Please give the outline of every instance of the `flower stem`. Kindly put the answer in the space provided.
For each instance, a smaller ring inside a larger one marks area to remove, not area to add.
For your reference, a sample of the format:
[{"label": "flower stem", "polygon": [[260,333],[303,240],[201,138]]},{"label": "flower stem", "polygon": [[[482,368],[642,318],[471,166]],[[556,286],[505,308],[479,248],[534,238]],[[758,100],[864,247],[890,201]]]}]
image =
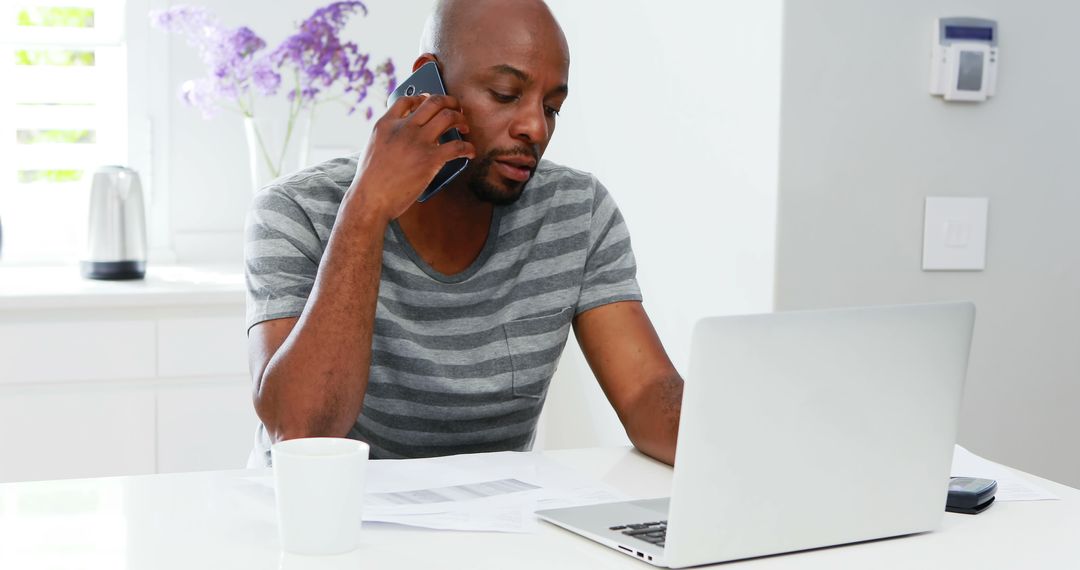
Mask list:
[{"label": "flower stem", "polygon": [[276,168],[270,157],[270,152],[267,148],[259,131],[257,124],[252,116],[252,126],[261,155],[267,166],[272,178],[277,178],[279,175],[280,167]]},{"label": "flower stem", "polygon": [[302,109],[302,99],[300,87],[299,73],[294,70],[294,77],[296,84],[294,101],[290,108],[286,131],[278,159],[277,164],[277,170],[274,174],[275,178],[280,174],[280,170],[291,138],[296,119]]},{"label": "flower stem", "polygon": [[236,102],[243,116],[251,121],[251,128],[255,137],[260,155],[267,167],[273,179],[278,177],[280,168],[276,168],[271,159],[270,153],[266,146],[257,124],[254,119],[254,102],[253,97],[249,95],[250,99],[249,103],[246,107],[242,100],[238,98]]}]

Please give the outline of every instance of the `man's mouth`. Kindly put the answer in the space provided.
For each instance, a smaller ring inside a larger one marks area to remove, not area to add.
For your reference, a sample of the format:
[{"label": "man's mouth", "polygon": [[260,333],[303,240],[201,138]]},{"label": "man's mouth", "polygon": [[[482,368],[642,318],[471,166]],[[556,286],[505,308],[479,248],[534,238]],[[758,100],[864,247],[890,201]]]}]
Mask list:
[{"label": "man's mouth", "polygon": [[512,180],[523,182],[529,179],[536,165],[535,161],[531,159],[523,157],[512,157],[504,159],[495,159],[495,165],[501,175]]}]

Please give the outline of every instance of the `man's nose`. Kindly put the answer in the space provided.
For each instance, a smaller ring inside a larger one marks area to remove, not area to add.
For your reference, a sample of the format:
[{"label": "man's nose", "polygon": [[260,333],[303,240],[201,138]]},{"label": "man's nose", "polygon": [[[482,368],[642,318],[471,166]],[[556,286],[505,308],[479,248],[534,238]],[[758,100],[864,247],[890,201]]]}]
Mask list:
[{"label": "man's nose", "polygon": [[543,103],[521,105],[511,125],[511,136],[530,145],[536,145],[544,143],[548,139],[549,133]]}]

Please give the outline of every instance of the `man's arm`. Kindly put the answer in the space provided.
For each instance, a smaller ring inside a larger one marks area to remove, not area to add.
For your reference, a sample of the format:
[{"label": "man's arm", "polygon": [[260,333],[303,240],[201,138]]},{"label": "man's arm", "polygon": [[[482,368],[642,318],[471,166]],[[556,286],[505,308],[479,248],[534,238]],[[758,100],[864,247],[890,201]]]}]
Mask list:
[{"label": "man's arm", "polygon": [[615,410],[633,444],[645,454],[669,464],[674,463],[683,388],[683,381],[668,357],[641,303],[635,300],[603,305],[586,311],[575,317],[574,330],[579,344],[602,389]]},{"label": "man's arm", "polygon": [[265,321],[254,326],[249,333],[249,363],[254,382],[254,406],[272,441],[314,436],[345,436],[361,411],[370,369],[372,339],[382,261],[383,237],[388,223],[406,212],[444,163],[459,157],[474,158],[476,149],[465,140],[439,144],[438,137],[451,128],[469,132],[457,100],[444,96],[400,97],[376,123],[369,146],[343,199],[308,300],[300,317]]},{"label": "man's arm", "polygon": [[266,321],[253,326],[249,334],[249,361],[254,380],[254,402],[256,411],[273,441],[314,436],[344,436],[352,426],[362,406],[370,363],[372,331],[379,283],[385,222],[362,215],[348,217],[342,212],[333,230],[308,301],[300,317]]}]

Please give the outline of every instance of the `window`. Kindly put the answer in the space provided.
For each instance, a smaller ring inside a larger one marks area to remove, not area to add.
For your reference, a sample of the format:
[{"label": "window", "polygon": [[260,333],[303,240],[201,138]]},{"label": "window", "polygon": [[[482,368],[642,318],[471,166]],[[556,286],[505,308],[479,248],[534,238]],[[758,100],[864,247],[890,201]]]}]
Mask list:
[{"label": "window", "polygon": [[124,164],[127,156],[127,56],[124,44],[124,0],[4,0],[0,9],[0,95],[0,222],[3,226],[3,263],[42,263],[78,260],[84,240],[87,199],[95,167],[105,164]]}]

